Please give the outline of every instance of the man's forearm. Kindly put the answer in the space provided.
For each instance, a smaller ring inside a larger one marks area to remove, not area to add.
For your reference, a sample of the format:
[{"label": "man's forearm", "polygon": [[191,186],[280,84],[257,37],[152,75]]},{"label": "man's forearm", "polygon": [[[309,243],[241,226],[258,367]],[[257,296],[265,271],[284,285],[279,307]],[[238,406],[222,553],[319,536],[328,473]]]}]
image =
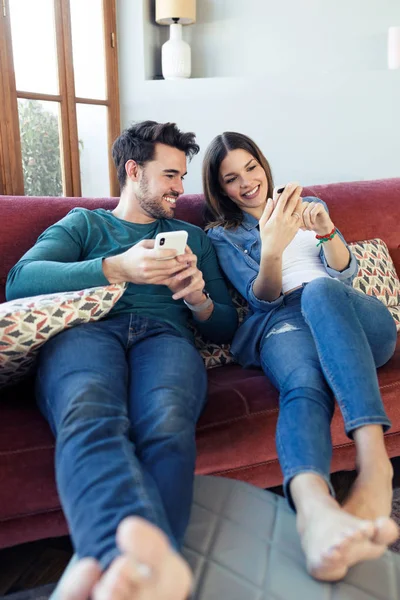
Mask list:
[{"label": "man's forearm", "polygon": [[238,319],[237,312],[233,305],[231,306],[215,302],[212,309],[211,313],[207,319],[203,320],[199,320],[197,314],[195,315],[196,325],[201,334],[206,338],[216,343],[229,343],[232,339],[238,324]]},{"label": "man's forearm", "polygon": [[94,260],[70,263],[66,263],[51,261],[21,261],[11,270],[7,281],[6,290],[7,300],[66,291],[72,291],[109,284],[103,273],[101,264],[102,258]]},{"label": "man's forearm", "polygon": [[204,310],[200,312],[195,313],[196,320],[201,321],[207,321],[211,316],[214,310],[214,303],[212,303],[209,307]]},{"label": "man's forearm", "polygon": [[109,257],[103,259],[102,263],[102,267],[103,273],[108,282],[113,284],[125,282],[127,278],[122,268],[121,261],[121,255],[118,255]]}]

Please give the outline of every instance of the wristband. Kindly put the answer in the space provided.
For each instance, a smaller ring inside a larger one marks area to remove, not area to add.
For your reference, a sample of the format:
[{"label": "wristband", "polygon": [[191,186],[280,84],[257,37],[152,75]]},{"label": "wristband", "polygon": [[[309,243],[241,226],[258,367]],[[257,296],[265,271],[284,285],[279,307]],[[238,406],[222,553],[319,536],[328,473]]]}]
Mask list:
[{"label": "wristband", "polygon": [[324,243],[329,241],[333,239],[333,238],[337,233],[337,231],[336,226],[330,233],[322,236],[316,235],[316,239],[320,241],[316,244],[317,247]]},{"label": "wristband", "polygon": [[188,308],[193,312],[201,312],[208,308],[212,305],[213,302],[209,294],[206,290],[203,290],[203,294],[206,296],[206,300],[200,304],[196,305],[193,305],[189,303],[184,299],[183,301]]},{"label": "wristband", "polygon": [[321,239],[328,238],[334,234],[336,230],[336,227],[334,227],[330,233],[322,235],[315,235],[316,239],[320,240]]}]

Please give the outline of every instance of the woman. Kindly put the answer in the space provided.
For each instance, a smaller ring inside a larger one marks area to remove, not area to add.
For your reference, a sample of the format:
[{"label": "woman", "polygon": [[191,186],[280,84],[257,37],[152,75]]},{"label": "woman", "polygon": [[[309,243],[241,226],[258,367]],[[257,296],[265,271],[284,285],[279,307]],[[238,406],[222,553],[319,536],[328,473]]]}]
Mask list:
[{"label": "woman", "polygon": [[[291,505],[297,512],[297,524],[309,571],[317,579],[333,581],[341,579],[350,567],[360,561],[379,557],[398,536],[397,526],[390,518],[392,495],[392,467],[382,437],[391,424],[383,407],[375,369],[390,360],[396,346],[396,328],[391,315],[380,301],[353,289],[351,283],[357,271],[357,264],[344,239],[332,221],[325,203],[317,198],[301,198],[302,187],[293,183],[286,185],[282,193],[272,199],[273,181],[269,164],[256,144],[243,134],[228,132],[216,137],[207,149],[203,165],[203,182],[210,220],[208,232],[214,244],[222,267],[231,283],[247,300],[250,308],[249,315],[236,334],[232,347],[233,354],[242,366],[260,366],[280,392],[280,409],[276,435],[279,459],[284,476],[284,491]],[[356,444],[358,477],[343,507],[336,502],[329,477],[332,448],[330,430],[335,396],[341,409],[347,434]]]}]

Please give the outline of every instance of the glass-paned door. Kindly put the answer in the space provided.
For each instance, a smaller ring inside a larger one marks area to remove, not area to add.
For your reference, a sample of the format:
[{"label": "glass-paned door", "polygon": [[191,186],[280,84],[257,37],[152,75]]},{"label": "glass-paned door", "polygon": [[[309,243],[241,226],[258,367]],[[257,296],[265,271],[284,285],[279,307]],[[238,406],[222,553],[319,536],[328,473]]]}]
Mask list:
[{"label": "glass-paned door", "polygon": [[118,86],[115,0],[0,0],[3,4],[3,19],[0,18],[0,102],[3,108],[0,112],[0,157],[15,157],[4,161],[0,169],[0,193],[35,195],[107,196],[118,194],[119,190],[110,150],[112,143],[120,131]]}]

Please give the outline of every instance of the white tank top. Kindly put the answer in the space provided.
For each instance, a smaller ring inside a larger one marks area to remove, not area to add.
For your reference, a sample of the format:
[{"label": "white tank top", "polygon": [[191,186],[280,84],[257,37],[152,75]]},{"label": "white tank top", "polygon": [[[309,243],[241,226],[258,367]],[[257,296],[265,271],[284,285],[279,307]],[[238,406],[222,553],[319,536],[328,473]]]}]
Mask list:
[{"label": "white tank top", "polygon": [[314,231],[307,231],[299,230],[295,237],[283,252],[282,261],[282,289],[283,293],[319,277],[329,277],[320,258],[320,247],[316,246],[317,242]]}]

